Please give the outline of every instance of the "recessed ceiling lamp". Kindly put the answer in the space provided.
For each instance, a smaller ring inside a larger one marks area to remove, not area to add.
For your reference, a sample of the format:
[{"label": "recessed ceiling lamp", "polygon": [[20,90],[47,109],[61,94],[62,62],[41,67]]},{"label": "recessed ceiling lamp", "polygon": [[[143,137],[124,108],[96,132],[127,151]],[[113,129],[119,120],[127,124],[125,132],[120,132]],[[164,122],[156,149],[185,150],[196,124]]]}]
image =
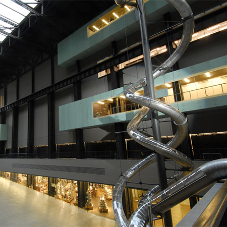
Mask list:
[{"label": "recessed ceiling lamp", "polygon": [[187,78],[185,78],[184,81],[189,83],[191,81]]},{"label": "recessed ceiling lamp", "polygon": [[113,101],[113,99],[111,98],[107,99],[110,101]]},{"label": "recessed ceiling lamp", "polygon": [[97,27],[93,25],[94,26],[92,27],[98,31],[99,29]]},{"label": "recessed ceiling lamp", "polygon": [[98,101],[99,104],[104,104],[104,102]]},{"label": "recessed ceiling lamp", "polygon": [[112,14],[117,18],[119,18],[119,16],[115,13]]},{"label": "recessed ceiling lamp", "polygon": [[102,20],[107,26],[109,24],[106,20],[102,19]]},{"label": "recessed ceiling lamp", "polygon": [[130,11],[129,7],[125,5],[124,7],[129,11]]},{"label": "recessed ceiling lamp", "polygon": [[227,26],[220,28],[220,31],[227,29]]},{"label": "recessed ceiling lamp", "polygon": [[222,79],[220,78],[212,78],[214,79],[210,79],[207,81],[212,81],[210,82],[217,80]]},{"label": "recessed ceiling lamp", "polygon": [[123,96],[119,96],[122,98],[126,98],[126,97],[122,95]]},{"label": "recessed ceiling lamp", "polygon": [[208,77],[212,77],[211,76],[209,72],[207,72],[204,74]]},{"label": "recessed ceiling lamp", "polygon": [[165,84],[167,87],[171,87],[171,85],[167,83]]},{"label": "recessed ceiling lamp", "polygon": [[207,28],[207,30],[211,30],[215,29],[219,27],[219,25],[217,25]]}]

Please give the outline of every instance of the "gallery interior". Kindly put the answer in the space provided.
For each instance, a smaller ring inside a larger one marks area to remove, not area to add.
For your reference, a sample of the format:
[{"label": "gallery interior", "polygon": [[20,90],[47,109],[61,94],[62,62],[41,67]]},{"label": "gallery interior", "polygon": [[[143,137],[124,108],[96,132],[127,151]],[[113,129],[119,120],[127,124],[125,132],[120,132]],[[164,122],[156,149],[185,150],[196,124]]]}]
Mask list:
[{"label": "gallery interior", "polygon": [[[140,29],[140,18],[141,8],[132,4],[117,5],[114,0],[81,1],[25,0],[0,0],[0,86],[0,177],[77,207],[90,213],[109,219],[116,220],[114,204],[114,190],[119,179],[130,168],[153,154],[155,149],[150,149],[131,138],[127,131],[128,123],[144,108],[142,104],[128,99],[126,93],[127,87],[146,77],[147,71]],[[183,18],[172,4],[173,0],[139,0],[131,2],[144,2],[148,45],[153,71],[158,72],[162,70],[166,73],[154,79],[155,96],[158,102],[170,105],[180,111],[187,121],[188,129],[181,143],[176,146],[176,150],[191,159],[195,169],[209,163],[227,158],[227,124],[226,120],[227,104],[227,1],[216,1],[186,0],[194,15],[193,32],[190,43],[181,57],[170,67],[161,66],[180,46],[183,39],[184,24],[193,17]],[[217,183],[213,182],[178,203],[162,214],[157,213],[158,218],[148,219],[155,226],[184,226],[188,219],[196,221],[191,211],[202,204],[206,195],[210,200],[206,207],[213,207],[212,212],[202,208],[196,224],[203,221],[205,214],[216,215],[208,218],[216,222],[206,226],[226,226],[226,195],[221,194],[227,185],[220,179]],[[193,171],[182,167],[168,157],[161,157],[165,167],[160,171],[158,162],[149,165],[128,181],[122,191],[122,207],[126,222],[131,220],[147,191],[160,185],[160,172],[165,175],[166,183],[175,179],[177,174]],[[172,141],[182,124],[178,124],[164,112],[157,111],[161,143],[166,144]],[[156,136],[151,119],[152,113],[147,113],[138,126],[138,132],[153,140]],[[135,100],[148,94],[150,89],[145,84],[134,92]],[[221,206],[213,205],[214,202],[224,203]],[[160,201],[156,201],[149,204],[156,204]],[[218,191],[212,194],[216,187]]]}]

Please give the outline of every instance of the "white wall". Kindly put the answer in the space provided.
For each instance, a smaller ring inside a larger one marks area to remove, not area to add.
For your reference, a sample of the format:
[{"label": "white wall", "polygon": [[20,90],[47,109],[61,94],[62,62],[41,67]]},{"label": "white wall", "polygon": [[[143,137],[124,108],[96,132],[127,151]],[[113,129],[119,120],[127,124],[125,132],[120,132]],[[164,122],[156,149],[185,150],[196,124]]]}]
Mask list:
[{"label": "white wall", "polygon": [[18,147],[26,147],[27,145],[27,140],[28,124],[28,108],[27,104],[20,106],[19,109],[18,127]]},{"label": "white wall", "polygon": [[34,146],[41,145],[48,145],[48,101],[46,96],[35,100],[35,104],[34,123]]},{"label": "white wall", "polygon": [[82,99],[86,98],[99,94],[103,93],[108,91],[108,84],[107,77],[105,77],[98,79],[98,78],[97,74],[94,75],[86,79],[82,80],[81,86],[82,94]]},{"label": "white wall", "polygon": [[35,68],[35,92],[47,87],[51,85],[51,66],[50,59]]},{"label": "white wall", "polygon": [[7,148],[11,148],[12,140],[12,123],[13,111],[11,110],[9,111],[7,111],[6,114],[6,123],[8,127],[8,139],[7,139],[5,147]]},{"label": "white wall", "polygon": [[123,69],[123,79],[124,85],[128,85],[128,84],[136,82],[140,79],[144,78],[145,76],[145,68],[143,64],[139,65],[137,65],[129,67],[130,68]]},{"label": "white wall", "polygon": [[32,73],[30,70],[29,72],[20,77],[19,82],[19,99],[23,98],[31,94],[32,92]]},{"label": "white wall", "polygon": [[74,100],[73,85],[71,85],[67,87],[55,92],[55,140],[56,144],[60,144],[76,142],[74,140],[74,132],[72,131],[59,131],[59,106],[69,103],[73,102]]},{"label": "white wall", "polygon": [[8,85],[7,88],[7,104],[8,104],[12,103],[16,101],[16,83],[18,82],[14,81]]}]

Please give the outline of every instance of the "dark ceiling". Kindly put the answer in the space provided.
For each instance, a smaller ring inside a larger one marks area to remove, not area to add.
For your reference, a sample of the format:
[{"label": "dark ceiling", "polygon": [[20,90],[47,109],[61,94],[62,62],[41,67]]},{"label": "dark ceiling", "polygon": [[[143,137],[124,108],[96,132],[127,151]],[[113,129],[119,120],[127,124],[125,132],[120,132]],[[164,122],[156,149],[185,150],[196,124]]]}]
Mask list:
[{"label": "dark ceiling", "polygon": [[[57,44],[62,40],[107,9],[116,3],[112,0],[91,0],[93,1],[85,0],[42,0],[43,8],[43,16],[31,15],[20,24],[19,28],[15,29],[11,37],[7,37],[1,44],[0,57],[0,85],[1,87],[20,76],[33,67],[38,64],[40,58],[44,56],[49,56],[56,53],[57,49]],[[40,4],[36,10],[39,14],[42,12]]]}]

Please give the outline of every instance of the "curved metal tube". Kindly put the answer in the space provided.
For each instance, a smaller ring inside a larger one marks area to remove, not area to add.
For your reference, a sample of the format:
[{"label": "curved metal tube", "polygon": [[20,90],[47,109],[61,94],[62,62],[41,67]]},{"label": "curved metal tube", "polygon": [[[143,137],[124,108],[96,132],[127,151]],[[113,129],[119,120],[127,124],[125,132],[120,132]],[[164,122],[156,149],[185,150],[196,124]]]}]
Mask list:
[{"label": "curved metal tube", "polygon": [[[128,125],[127,130],[130,136],[136,141],[146,147],[177,162],[186,169],[191,170],[193,169],[193,163],[189,158],[180,152],[174,149],[182,142],[186,135],[188,130],[187,120],[185,116],[173,107],[162,102],[157,101],[148,97],[135,95],[135,92],[146,85],[146,77],[127,87],[125,91],[125,95],[128,100],[138,103],[143,106],[143,107],[131,121]],[[145,194],[144,198],[140,201],[138,209],[133,214],[128,222],[123,210],[122,203],[122,196],[124,188],[128,180],[141,170],[155,161],[155,155],[151,154],[124,173],[120,178],[115,187],[113,195],[113,208],[116,221],[118,225],[123,227],[130,226],[145,226],[148,220],[148,206],[155,202],[157,204],[152,204],[152,211],[155,216],[162,213],[181,201],[217,180],[227,176],[227,171],[222,171],[223,167],[225,170],[227,166],[227,160],[209,163],[192,172],[185,177],[183,172],[173,177],[176,179],[167,183],[172,185],[160,193],[160,186],[154,187]],[[172,118],[177,126],[177,131],[173,139],[166,145],[160,142],[151,139],[137,130],[138,125],[147,114],[150,109],[154,109],[163,113]],[[193,33],[194,25],[193,15],[191,9],[185,0],[166,0],[176,8],[184,20],[183,31],[181,42],[178,47],[170,57],[158,68],[153,73],[153,77],[156,78],[159,76],[164,74],[172,65],[176,63],[185,51],[190,42]],[[126,5],[131,5],[135,6],[135,0],[115,0],[116,3],[122,6]],[[179,180],[181,177],[182,179],[174,184],[175,180]]]}]

